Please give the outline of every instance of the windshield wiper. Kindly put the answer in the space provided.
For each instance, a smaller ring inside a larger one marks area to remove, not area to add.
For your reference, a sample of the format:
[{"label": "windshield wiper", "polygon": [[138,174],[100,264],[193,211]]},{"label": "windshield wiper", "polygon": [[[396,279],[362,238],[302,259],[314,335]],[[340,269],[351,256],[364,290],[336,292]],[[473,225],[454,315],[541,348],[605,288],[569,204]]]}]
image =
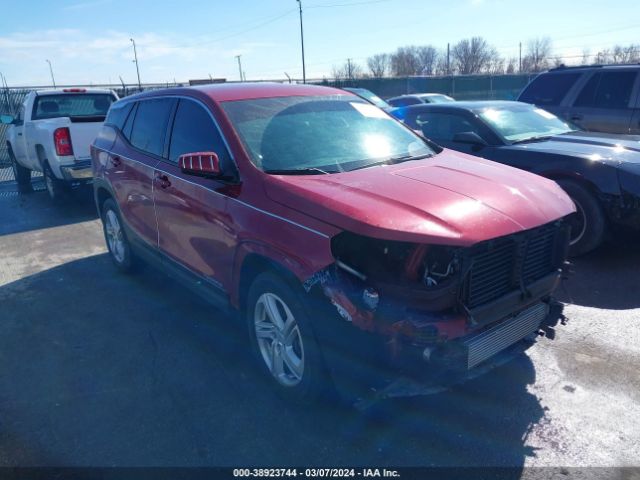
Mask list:
[{"label": "windshield wiper", "polygon": [[370,163],[353,168],[350,171],[383,165],[389,165],[401,163],[406,161],[417,160],[427,158],[432,156],[432,154],[415,155],[402,155],[389,157],[385,159],[376,162]]},{"label": "windshield wiper", "polygon": [[336,173],[334,172],[329,172],[317,167],[305,167],[307,168],[291,169],[280,169],[264,170],[264,172],[268,174],[281,175],[310,175],[323,174]]},{"label": "windshield wiper", "polygon": [[513,144],[517,144],[534,142],[547,140],[551,138],[556,135],[541,135],[539,136],[535,136],[520,140],[518,140],[511,143]]}]

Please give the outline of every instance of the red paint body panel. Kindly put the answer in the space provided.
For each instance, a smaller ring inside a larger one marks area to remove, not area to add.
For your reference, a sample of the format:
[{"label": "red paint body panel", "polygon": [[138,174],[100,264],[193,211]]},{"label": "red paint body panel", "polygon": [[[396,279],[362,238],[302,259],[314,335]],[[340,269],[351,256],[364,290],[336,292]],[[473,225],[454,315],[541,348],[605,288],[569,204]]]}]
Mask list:
[{"label": "red paint body panel", "polygon": [[467,246],[485,240],[532,228],[564,216],[575,210],[572,202],[555,183],[526,172],[445,149],[434,158],[409,162],[393,166],[383,166],[332,175],[310,176],[282,176],[268,178],[265,182],[268,195],[275,201],[287,205],[337,227],[364,235],[392,240]]}]

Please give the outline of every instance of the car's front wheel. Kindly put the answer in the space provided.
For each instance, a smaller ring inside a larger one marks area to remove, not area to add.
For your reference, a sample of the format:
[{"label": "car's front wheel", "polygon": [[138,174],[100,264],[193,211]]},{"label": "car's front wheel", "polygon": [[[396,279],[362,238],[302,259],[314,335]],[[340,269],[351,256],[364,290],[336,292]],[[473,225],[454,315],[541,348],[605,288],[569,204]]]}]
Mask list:
[{"label": "car's front wheel", "polygon": [[299,292],[288,282],[273,273],[262,273],[256,277],[249,290],[246,311],[246,317],[251,342],[257,362],[276,388],[286,397],[300,401],[312,401],[328,391],[330,387],[324,366],[320,349],[314,335],[309,316]]},{"label": "car's front wheel", "polygon": [[569,217],[569,222],[571,227],[570,248],[569,252],[571,256],[577,256],[585,254],[593,250],[599,246],[604,239],[606,228],[606,222],[603,210],[597,199],[584,186],[572,181],[559,181],[558,183],[570,197],[576,206],[576,213]]},{"label": "car's front wheel", "polygon": [[105,239],[111,260],[119,271],[126,273],[131,271],[135,265],[134,258],[132,254],[131,247],[124,229],[120,214],[115,202],[111,199],[104,201],[101,214]]}]

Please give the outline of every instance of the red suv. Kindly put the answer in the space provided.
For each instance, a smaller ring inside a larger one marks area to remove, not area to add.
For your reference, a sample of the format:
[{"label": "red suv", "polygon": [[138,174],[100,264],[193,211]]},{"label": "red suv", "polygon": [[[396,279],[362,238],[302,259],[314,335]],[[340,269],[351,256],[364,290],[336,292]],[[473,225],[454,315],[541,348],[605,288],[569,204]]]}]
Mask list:
[{"label": "red suv", "polygon": [[339,377],[351,383],[365,368],[380,372],[467,371],[543,327],[567,252],[568,231],[563,218],[575,211],[572,202],[554,182],[520,170],[441,148],[422,138],[373,105],[345,91],[315,86],[271,84],[232,84],[148,92],[123,99],[111,107],[103,129],[92,147],[95,197],[111,258],[119,270],[130,270],[140,257],[158,263],[213,303],[239,310],[247,323],[257,361],[279,389],[295,397],[312,398]]}]

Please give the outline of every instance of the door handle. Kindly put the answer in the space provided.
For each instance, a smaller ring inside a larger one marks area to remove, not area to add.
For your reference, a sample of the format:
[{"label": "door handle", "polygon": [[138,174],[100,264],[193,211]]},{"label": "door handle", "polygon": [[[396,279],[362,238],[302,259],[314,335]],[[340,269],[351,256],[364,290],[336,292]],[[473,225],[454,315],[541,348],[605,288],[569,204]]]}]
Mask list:
[{"label": "door handle", "polygon": [[575,114],[571,116],[571,120],[574,121],[579,121],[583,119],[583,116],[578,114]]},{"label": "door handle", "polygon": [[16,134],[18,135],[16,136],[20,136],[24,135],[20,132]]},{"label": "door handle", "polygon": [[158,182],[160,187],[164,189],[165,189],[171,186],[171,183],[168,176],[164,174],[157,172],[156,173],[155,177]]},{"label": "door handle", "polygon": [[111,158],[111,162],[113,166],[117,168],[121,166],[122,164],[121,158],[117,156],[115,156]]}]

